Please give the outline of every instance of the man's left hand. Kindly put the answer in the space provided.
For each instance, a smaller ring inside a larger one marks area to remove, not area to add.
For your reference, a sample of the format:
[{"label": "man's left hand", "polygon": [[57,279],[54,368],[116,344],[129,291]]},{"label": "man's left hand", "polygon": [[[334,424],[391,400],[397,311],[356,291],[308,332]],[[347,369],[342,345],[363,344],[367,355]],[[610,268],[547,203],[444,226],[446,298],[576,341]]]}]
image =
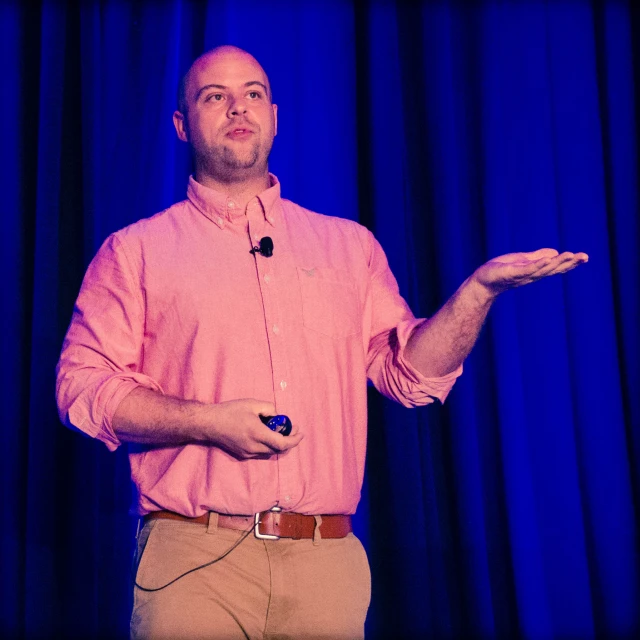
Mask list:
[{"label": "man's left hand", "polygon": [[545,248],[532,252],[527,252],[506,254],[495,258],[485,263],[474,272],[472,279],[479,284],[487,295],[489,300],[496,297],[500,293],[509,289],[534,282],[548,276],[565,273],[579,265],[588,262],[588,255],[584,253],[563,252],[561,255],[556,249]]}]

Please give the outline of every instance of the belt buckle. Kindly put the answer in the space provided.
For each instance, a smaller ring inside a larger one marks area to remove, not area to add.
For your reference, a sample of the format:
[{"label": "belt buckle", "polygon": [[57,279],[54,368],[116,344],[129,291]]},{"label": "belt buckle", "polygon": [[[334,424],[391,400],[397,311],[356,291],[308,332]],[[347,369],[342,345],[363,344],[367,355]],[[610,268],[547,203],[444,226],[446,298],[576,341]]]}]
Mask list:
[{"label": "belt buckle", "polygon": [[[269,534],[262,534],[259,530],[259,526],[261,522],[260,517],[262,512],[257,512],[254,517],[254,534],[256,538],[264,540],[279,540],[281,536]],[[282,508],[275,506],[268,510],[275,513],[281,512]]]}]

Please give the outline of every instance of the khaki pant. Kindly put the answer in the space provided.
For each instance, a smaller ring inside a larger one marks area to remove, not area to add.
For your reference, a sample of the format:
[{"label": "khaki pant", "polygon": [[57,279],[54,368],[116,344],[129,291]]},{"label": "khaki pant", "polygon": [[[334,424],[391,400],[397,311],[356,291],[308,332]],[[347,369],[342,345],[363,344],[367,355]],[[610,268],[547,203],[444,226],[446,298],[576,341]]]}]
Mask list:
[{"label": "khaki pant", "polygon": [[[215,564],[191,573],[162,590],[148,593],[134,586],[134,605],[131,622],[131,639],[246,639],[275,640],[304,639],[348,640],[364,638],[364,622],[370,600],[370,573],[365,551],[353,533],[342,539],[310,540],[258,540],[252,533],[227,556]],[[243,536],[242,532],[217,527],[217,514],[211,514],[209,526],[170,520],[152,520],[143,527],[138,542],[136,583],[146,588],[156,588],[169,582],[182,573],[221,556]]]}]

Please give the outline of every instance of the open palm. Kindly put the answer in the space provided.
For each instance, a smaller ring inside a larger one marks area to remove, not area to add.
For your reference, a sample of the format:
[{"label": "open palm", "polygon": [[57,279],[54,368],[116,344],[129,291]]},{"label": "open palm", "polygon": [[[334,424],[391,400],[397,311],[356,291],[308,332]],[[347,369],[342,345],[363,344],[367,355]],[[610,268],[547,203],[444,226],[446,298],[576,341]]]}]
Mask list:
[{"label": "open palm", "polygon": [[485,287],[493,294],[497,294],[509,289],[534,282],[548,276],[565,273],[579,265],[589,261],[586,253],[559,252],[554,249],[545,248],[532,252],[525,252],[506,254],[495,258],[487,262],[477,269],[474,275],[477,282]]}]

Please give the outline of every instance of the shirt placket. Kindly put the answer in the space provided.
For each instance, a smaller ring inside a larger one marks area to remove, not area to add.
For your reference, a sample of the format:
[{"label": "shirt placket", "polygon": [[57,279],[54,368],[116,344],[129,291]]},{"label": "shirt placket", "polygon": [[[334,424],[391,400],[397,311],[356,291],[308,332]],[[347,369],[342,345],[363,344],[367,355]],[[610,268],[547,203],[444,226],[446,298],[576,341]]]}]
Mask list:
[{"label": "shirt placket", "polygon": [[[290,398],[293,391],[286,346],[288,326],[282,312],[282,306],[279,294],[287,284],[278,280],[282,270],[278,270],[278,253],[284,249],[274,243],[273,255],[268,258],[257,252],[254,254],[259,285],[263,307],[265,323],[270,355],[275,405],[277,414],[288,415],[291,404]],[[249,232],[253,246],[259,246],[261,238],[267,235],[274,236],[274,227],[266,223],[260,205],[255,202],[249,205],[247,212],[249,219]],[[283,461],[278,458],[278,495],[274,498],[284,509],[294,499],[293,486],[283,469]]]}]

